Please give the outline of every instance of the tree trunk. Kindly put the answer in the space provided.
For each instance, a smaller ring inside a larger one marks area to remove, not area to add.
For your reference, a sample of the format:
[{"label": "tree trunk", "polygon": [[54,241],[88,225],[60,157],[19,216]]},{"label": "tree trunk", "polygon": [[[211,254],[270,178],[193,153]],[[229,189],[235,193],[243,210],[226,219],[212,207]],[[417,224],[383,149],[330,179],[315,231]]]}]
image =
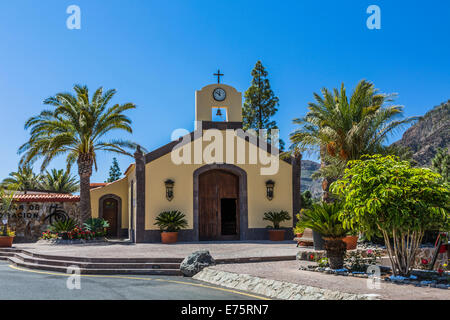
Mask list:
[{"label": "tree trunk", "polygon": [[415,258],[418,250],[422,241],[424,231],[400,234],[393,229],[392,242],[389,235],[386,231],[382,230],[383,235],[392,267],[392,271],[395,276],[399,275],[404,276],[409,276],[414,266]]},{"label": "tree trunk", "polygon": [[[329,203],[333,201],[332,200],[330,196],[330,193],[329,188],[332,182],[331,178],[325,177],[324,176],[322,183],[322,201]],[[326,152],[326,148],[323,144],[320,148],[321,164],[321,168],[325,167],[327,164],[325,160],[324,161],[327,150]]]},{"label": "tree trunk", "polygon": [[346,252],[346,246],[345,242],[341,239],[325,238],[325,246],[326,254],[329,260],[330,268],[333,269],[342,269],[344,265],[344,259]]},{"label": "tree trunk", "polygon": [[91,211],[90,188],[90,178],[92,174],[93,158],[91,154],[81,154],[78,159],[77,164],[78,162],[78,170],[80,178],[80,207],[82,223],[88,219],[92,217]]}]

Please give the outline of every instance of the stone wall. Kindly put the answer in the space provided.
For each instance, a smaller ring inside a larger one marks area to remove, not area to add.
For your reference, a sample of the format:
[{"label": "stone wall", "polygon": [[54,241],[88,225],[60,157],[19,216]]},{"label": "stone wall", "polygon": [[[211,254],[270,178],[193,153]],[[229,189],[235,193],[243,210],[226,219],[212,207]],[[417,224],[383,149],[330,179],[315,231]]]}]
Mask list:
[{"label": "stone wall", "polygon": [[246,274],[240,274],[222,271],[209,267],[204,269],[192,278],[219,286],[245,291],[275,299],[288,300],[373,300],[378,298],[372,295],[354,294],[308,286],[282,281],[257,277]]},{"label": "stone wall", "polygon": [[52,221],[60,219],[66,219],[69,217],[75,219],[76,221],[80,221],[80,215],[79,202],[18,202],[8,214],[0,213],[1,220],[8,217],[8,226],[17,233],[16,234],[15,242],[23,242],[36,241],[42,234],[42,232],[47,231]]}]

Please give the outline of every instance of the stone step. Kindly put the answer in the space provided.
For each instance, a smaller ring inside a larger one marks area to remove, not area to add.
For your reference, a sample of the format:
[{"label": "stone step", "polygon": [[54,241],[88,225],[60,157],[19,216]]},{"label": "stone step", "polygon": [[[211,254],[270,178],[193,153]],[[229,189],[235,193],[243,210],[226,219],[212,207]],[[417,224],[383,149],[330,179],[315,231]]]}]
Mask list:
[{"label": "stone step", "polygon": [[22,253],[34,258],[52,260],[66,261],[82,263],[84,262],[89,263],[116,263],[120,264],[127,263],[176,263],[180,264],[183,260],[183,258],[165,258],[163,257],[159,258],[155,257],[151,258],[118,258],[104,257],[106,258],[98,257],[94,258],[86,257],[64,256],[52,255],[36,253],[26,250],[17,249],[9,248],[9,250],[4,250],[0,249],[0,255],[3,253]]},{"label": "stone step", "polygon": [[181,264],[177,263],[112,263],[108,262],[102,263],[79,262],[60,260],[46,259],[31,257],[26,254],[22,253],[15,253],[14,256],[24,262],[29,263],[43,265],[61,266],[66,267],[76,265],[81,268],[92,269],[174,269],[178,270]]},{"label": "stone step", "polygon": [[[118,269],[85,268],[80,268],[80,274],[103,275],[161,275],[180,276],[183,274],[177,269],[132,269],[128,268]],[[67,273],[68,267],[64,266],[47,265],[25,262],[19,258],[15,257],[9,257],[8,259],[14,266],[37,270],[41,270],[53,272],[63,273]]]}]

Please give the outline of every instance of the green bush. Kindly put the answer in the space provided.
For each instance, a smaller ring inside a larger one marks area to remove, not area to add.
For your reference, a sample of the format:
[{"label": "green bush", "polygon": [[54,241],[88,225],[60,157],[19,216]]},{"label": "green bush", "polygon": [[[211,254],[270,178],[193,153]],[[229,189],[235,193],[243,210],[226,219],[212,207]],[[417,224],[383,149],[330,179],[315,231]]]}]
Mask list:
[{"label": "green bush", "polygon": [[76,221],[74,219],[70,218],[63,220],[58,220],[52,223],[52,225],[50,227],[50,231],[58,233],[65,233],[70,232],[75,229],[75,228],[77,225]]},{"label": "green bush", "polygon": [[439,229],[443,231],[449,231],[449,212],[450,194],[449,185],[441,182],[442,177],[426,168],[413,168],[408,161],[400,161],[398,157],[374,155],[376,156],[365,156],[362,160],[350,161],[343,177],[331,186],[331,190],[344,199],[345,203],[341,218],[345,227],[361,231],[370,237],[378,232],[382,233],[392,264],[394,274],[408,275],[414,265],[416,253],[426,230]]},{"label": "green bush", "polygon": [[89,218],[84,224],[84,226],[85,230],[97,233],[104,233],[106,228],[109,228],[110,226],[109,222],[104,219],[100,218]]},{"label": "green bush", "polygon": [[291,218],[288,212],[286,211],[281,211],[277,212],[268,212],[264,213],[264,217],[263,219],[264,221],[268,221],[272,223],[272,226],[268,226],[268,228],[279,229],[280,229],[280,223],[290,220]]},{"label": "green bush", "polygon": [[345,228],[339,218],[343,208],[342,202],[337,201],[329,204],[325,202],[314,204],[312,205],[311,209],[306,209],[301,212],[297,226],[305,228],[310,228],[325,237],[334,238],[340,238],[346,236],[349,230]]},{"label": "green bush", "polygon": [[164,232],[177,232],[182,229],[186,228],[188,224],[184,214],[179,211],[169,211],[161,212],[156,219],[155,225],[159,226],[160,230]]}]

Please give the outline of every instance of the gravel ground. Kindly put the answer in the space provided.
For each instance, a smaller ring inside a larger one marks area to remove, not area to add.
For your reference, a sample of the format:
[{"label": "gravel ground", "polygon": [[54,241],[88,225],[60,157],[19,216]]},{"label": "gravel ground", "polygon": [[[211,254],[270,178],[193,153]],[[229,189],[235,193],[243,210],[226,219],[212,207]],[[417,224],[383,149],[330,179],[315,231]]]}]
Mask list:
[{"label": "gravel ground", "polygon": [[247,274],[264,278],[278,280],[326,289],[349,293],[360,294],[379,294],[381,299],[388,300],[450,300],[450,290],[439,289],[433,288],[417,287],[410,285],[403,285],[381,282],[381,288],[377,290],[367,288],[367,279],[332,275],[315,272],[297,270],[301,264],[306,265],[310,262],[300,261],[282,261],[280,262],[268,262],[237,264],[218,265],[212,268],[224,271],[242,274]]},{"label": "gravel ground", "polygon": [[279,256],[295,256],[300,250],[311,250],[311,248],[297,248],[296,243],[292,241],[288,241],[276,243],[268,241],[253,241],[251,242],[212,242],[190,243],[179,243],[171,245],[167,245],[159,243],[139,244],[103,244],[63,245],[52,245],[36,243],[34,244],[14,244],[15,248],[23,249],[38,253],[45,254],[63,256],[94,257],[110,257],[114,258],[119,257],[128,258],[143,257],[147,258],[156,257],[163,257],[184,258],[193,252],[204,249],[209,250],[212,256],[217,259],[222,258],[258,257]]}]

